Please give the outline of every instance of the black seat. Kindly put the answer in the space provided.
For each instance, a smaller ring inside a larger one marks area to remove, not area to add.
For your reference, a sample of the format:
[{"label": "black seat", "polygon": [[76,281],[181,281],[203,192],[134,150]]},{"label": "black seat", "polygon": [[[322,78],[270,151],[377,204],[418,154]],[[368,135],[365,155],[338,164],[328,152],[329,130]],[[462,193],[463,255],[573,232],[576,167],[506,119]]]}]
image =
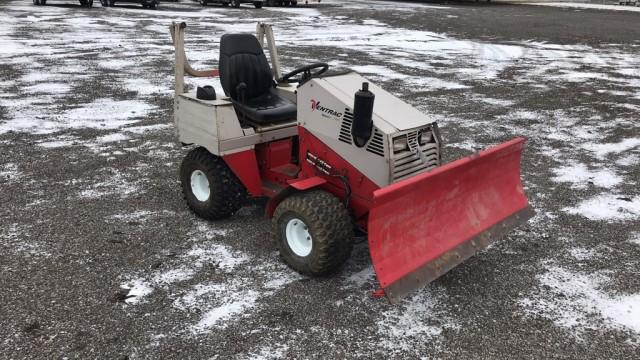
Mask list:
[{"label": "black seat", "polygon": [[274,82],[272,73],[266,57],[256,37],[250,34],[224,34],[220,42],[220,50],[219,67],[221,84],[226,95],[230,97],[241,120],[264,124],[296,119],[297,110],[296,105],[290,101],[277,95],[274,90]]}]

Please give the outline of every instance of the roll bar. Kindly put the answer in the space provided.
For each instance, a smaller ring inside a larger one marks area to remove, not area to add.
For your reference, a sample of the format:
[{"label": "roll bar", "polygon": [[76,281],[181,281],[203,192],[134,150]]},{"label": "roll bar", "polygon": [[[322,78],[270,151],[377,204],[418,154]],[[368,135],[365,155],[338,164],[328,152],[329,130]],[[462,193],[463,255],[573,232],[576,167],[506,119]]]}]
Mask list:
[{"label": "roll bar", "polygon": [[[176,97],[184,92],[184,77],[185,73],[195,77],[212,77],[219,76],[219,69],[197,70],[191,67],[185,52],[184,47],[185,29],[188,25],[184,22],[173,22],[170,26],[170,32],[175,50],[175,93]],[[279,79],[281,76],[280,64],[277,49],[275,42],[272,28],[270,24],[262,23],[258,23],[256,27],[256,36],[263,49],[266,37],[267,46],[270,56],[275,79]]]}]

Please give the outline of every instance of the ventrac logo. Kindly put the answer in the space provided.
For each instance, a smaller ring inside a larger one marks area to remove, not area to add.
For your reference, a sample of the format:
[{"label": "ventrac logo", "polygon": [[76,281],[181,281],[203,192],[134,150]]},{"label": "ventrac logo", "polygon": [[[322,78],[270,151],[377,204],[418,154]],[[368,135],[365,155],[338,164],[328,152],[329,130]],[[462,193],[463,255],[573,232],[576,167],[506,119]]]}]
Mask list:
[{"label": "ventrac logo", "polygon": [[332,109],[320,105],[320,101],[314,100],[316,99],[311,99],[311,106],[312,112],[317,110],[318,111],[322,112],[323,117],[324,116],[329,115],[336,117],[341,118],[343,114]]}]

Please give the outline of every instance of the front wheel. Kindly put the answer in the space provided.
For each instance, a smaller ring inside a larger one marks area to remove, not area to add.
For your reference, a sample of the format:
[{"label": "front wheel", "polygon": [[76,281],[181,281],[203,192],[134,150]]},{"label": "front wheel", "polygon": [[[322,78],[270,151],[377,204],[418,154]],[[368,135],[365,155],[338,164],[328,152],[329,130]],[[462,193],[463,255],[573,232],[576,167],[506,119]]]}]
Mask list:
[{"label": "front wheel", "polygon": [[100,0],[101,5],[104,7],[108,7],[109,5],[108,0]]},{"label": "front wheel", "polygon": [[231,0],[231,6],[235,8],[239,8],[240,6],[240,0]]},{"label": "front wheel", "polygon": [[255,3],[254,1],[254,6],[257,10],[258,9],[262,8],[263,4],[263,2],[257,1]]},{"label": "front wheel", "polygon": [[188,206],[199,216],[205,219],[212,220],[222,219],[230,216],[240,209],[246,197],[246,190],[239,180],[222,159],[212,154],[201,146],[190,151],[183,160],[180,170],[180,177],[183,193]]},{"label": "front wheel", "polygon": [[207,0],[199,0],[200,5],[205,6],[209,5],[208,4]]},{"label": "front wheel", "polygon": [[320,190],[294,194],[282,201],[277,207],[273,217],[273,224],[281,256],[290,267],[303,274],[316,276],[328,274],[337,271],[349,257],[353,246],[353,225],[349,213],[338,198],[327,192]]}]

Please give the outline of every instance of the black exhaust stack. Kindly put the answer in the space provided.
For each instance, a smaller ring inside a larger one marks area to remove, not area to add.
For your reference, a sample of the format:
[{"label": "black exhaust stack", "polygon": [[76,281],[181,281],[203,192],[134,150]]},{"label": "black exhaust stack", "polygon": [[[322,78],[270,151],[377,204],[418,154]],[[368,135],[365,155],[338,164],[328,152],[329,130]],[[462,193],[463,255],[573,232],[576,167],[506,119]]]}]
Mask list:
[{"label": "black exhaust stack", "polygon": [[363,147],[372,135],[373,122],[372,118],[374,101],[375,95],[368,90],[368,82],[364,82],[362,85],[362,89],[355,93],[353,111],[353,120],[351,132],[356,146]]}]

